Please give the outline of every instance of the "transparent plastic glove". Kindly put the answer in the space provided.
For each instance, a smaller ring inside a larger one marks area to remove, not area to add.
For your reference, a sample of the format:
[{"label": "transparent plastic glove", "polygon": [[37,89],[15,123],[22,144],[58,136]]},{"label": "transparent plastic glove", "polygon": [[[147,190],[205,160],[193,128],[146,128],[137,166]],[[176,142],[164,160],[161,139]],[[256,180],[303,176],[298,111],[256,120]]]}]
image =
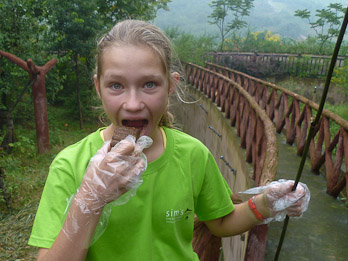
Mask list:
[{"label": "transparent plastic glove", "polygon": [[[135,196],[137,188],[142,184],[142,179],[139,178],[137,182],[133,185],[132,186],[128,192],[122,195],[114,201],[106,205],[103,210],[102,214],[100,218],[93,237],[91,244],[92,245],[96,242],[105,231],[108,224],[108,222],[111,212],[113,206],[120,205],[127,203],[131,197]],[[147,166],[147,161],[146,156],[142,153],[142,149],[150,147],[152,144],[152,139],[146,136],[141,136],[137,141],[137,145],[139,145],[135,147],[135,152],[136,154],[141,153],[140,155],[142,156]],[[114,146],[116,147],[119,143]]]},{"label": "transparent plastic glove", "polygon": [[141,175],[145,170],[147,166],[147,161],[145,156],[142,152],[143,149],[149,147],[152,143],[151,138],[142,135],[136,143],[134,136],[129,135],[125,139],[121,141],[108,151],[110,146],[110,141],[107,141],[103,146],[90,161],[84,177],[78,190],[75,196],[75,201],[79,203],[82,212],[87,214],[92,213],[98,213],[105,205],[118,199],[128,191],[132,191],[126,198],[122,197],[119,204],[123,204],[128,201],[130,197],[135,195],[136,190],[142,182],[140,179]]},{"label": "transparent plastic glove", "polygon": [[282,180],[272,182],[266,186],[255,187],[239,193],[246,195],[253,195],[263,193],[266,206],[270,209],[271,217],[264,220],[262,224],[266,224],[275,221],[280,221],[284,220],[286,215],[297,217],[301,217],[304,212],[308,209],[310,198],[310,192],[306,184],[302,183],[298,183],[297,187],[295,191],[291,191],[295,181],[280,179]]},{"label": "transparent plastic glove", "polygon": [[[99,151],[91,158],[84,177],[79,188],[75,194],[68,199],[68,204],[65,215],[67,214],[72,200],[78,205],[83,214],[100,214],[101,209],[103,211],[93,237],[92,244],[100,237],[105,230],[107,225],[112,206],[119,205],[127,203],[129,199],[135,195],[137,188],[142,184],[141,175],[145,170],[147,166],[147,161],[146,156],[142,153],[143,149],[150,147],[152,144],[152,138],[145,136],[140,137],[135,143],[135,137],[130,135],[110,149],[110,141],[105,142]],[[63,231],[69,237],[70,233],[77,233],[80,226],[74,217],[74,213],[69,213],[72,224],[67,225],[69,231]]]}]

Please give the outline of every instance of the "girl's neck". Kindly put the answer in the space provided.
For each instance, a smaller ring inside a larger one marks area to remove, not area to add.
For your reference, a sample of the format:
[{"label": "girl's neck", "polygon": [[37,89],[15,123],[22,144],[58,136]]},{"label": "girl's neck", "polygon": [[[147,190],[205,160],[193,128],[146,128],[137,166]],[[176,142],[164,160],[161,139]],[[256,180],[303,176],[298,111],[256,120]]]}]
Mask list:
[{"label": "girl's neck", "polygon": [[161,130],[160,131],[160,127],[159,126],[156,130],[155,137],[151,137],[153,138],[153,144],[148,148],[143,151],[147,158],[147,162],[151,162],[155,160],[161,156],[164,151],[164,142]]}]

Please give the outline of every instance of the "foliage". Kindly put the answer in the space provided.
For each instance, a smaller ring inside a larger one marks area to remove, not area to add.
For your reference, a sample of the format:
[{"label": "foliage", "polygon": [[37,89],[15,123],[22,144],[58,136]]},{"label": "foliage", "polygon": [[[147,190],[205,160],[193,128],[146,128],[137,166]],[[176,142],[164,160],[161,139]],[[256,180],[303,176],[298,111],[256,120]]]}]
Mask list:
[{"label": "foliage", "polygon": [[[296,40],[289,38],[285,38],[276,33],[274,33],[269,30],[260,31],[254,32],[249,29],[245,34],[235,35],[225,39],[223,51],[250,52],[279,53],[301,54],[332,55],[335,43],[331,42],[327,42],[324,46],[321,47],[317,37],[309,36],[302,40]],[[347,42],[343,42],[340,50],[339,55],[348,55],[348,47]]]},{"label": "foliage", "polygon": [[51,46],[52,49],[58,51],[72,51],[72,53],[84,55],[93,48],[93,43],[92,39],[101,26],[96,11],[97,6],[95,1],[85,1],[81,0],[77,1],[57,0],[50,0],[48,3],[48,11],[47,18],[50,25],[50,29],[48,33],[48,39],[52,45]]},{"label": "foliage", "polygon": [[165,30],[166,35],[170,38],[172,42],[179,59],[187,62],[191,62],[199,65],[204,66],[204,57],[207,52],[215,48],[215,44],[214,37],[206,35],[196,36],[192,34],[181,31],[176,27],[172,27]]},{"label": "foliage", "polygon": [[[341,90],[340,91],[341,95],[345,96],[347,100],[348,98],[347,94],[348,90],[348,62],[347,64],[345,59],[345,63],[343,67],[337,68],[335,68],[334,73],[334,75],[332,79],[332,82],[339,86]],[[346,118],[347,120],[348,118],[348,117]]]},{"label": "foliage", "polygon": [[235,49],[237,46],[237,50],[244,51],[267,52],[275,52],[275,51],[279,52],[281,50],[279,50],[282,46],[282,41],[279,35],[278,34],[274,34],[269,30],[266,30],[262,31],[254,32],[248,31],[245,38],[241,38],[239,43],[235,43]]},{"label": "foliage", "polygon": [[236,55],[232,58],[228,57],[224,58],[220,65],[222,65],[247,74],[256,77],[263,77],[267,76],[278,75],[282,72],[284,64],[281,63],[275,59],[271,59],[267,61],[263,61],[263,56],[256,53],[253,53],[247,60],[245,57]]},{"label": "foliage", "polygon": [[[347,108],[346,104],[341,104],[333,105],[329,103],[326,103],[324,108],[334,113],[339,116],[343,119],[347,120],[348,118],[348,106]],[[330,123],[330,131],[332,135],[336,135],[338,132],[340,128],[340,125],[332,121]]]},{"label": "foliage", "polygon": [[309,25],[311,29],[313,29],[317,37],[317,41],[319,42],[319,53],[321,53],[322,49],[325,44],[338,36],[341,23],[344,16],[345,10],[342,5],[343,4],[337,3],[331,3],[324,9],[317,10],[315,15],[317,19],[315,21],[311,21],[310,16],[311,18],[311,13],[307,9],[301,10],[296,10],[294,15],[301,18],[307,20]]},{"label": "foliage", "polygon": [[[217,25],[220,33],[221,40],[220,49],[222,50],[226,36],[230,34],[234,35],[239,30],[247,26],[247,23],[242,19],[246,16],[249,16],[250,10],[253,6],[253,0],[213,0],[210,5],[214,9],[209,17],[211,19],[210,23]],[[228,15],[232,15],[232,20],[226,24],[226,20],[230,18]]]}]

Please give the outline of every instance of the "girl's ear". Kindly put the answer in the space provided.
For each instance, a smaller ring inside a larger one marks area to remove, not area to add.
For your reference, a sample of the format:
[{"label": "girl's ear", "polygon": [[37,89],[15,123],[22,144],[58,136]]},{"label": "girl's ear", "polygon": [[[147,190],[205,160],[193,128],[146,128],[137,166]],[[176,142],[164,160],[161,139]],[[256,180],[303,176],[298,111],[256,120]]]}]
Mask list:
[{"label": "girl's ear", "polygon": [[171,78],[172,78],[170,82],[169,91],[170,96],[175,91],[178,84],[180,80],[180,76],[179,73],[175,72],[171,73]]},{"label": "girl's ear", "polygon": [[99,98],[101,98],[100,87],[98,79],[96,73],[93,77],[96,90],[97,93]]}]

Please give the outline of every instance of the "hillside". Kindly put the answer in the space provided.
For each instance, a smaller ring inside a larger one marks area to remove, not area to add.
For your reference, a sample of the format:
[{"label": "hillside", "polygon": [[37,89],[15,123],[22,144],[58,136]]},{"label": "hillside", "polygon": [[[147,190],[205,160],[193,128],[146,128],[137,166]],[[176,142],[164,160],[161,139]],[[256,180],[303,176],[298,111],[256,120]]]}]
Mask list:
[{"label": "hillside", "polygon": [[[285,37],[290,37],[294,39],[299,39],[311,33],[309,26],[304,20],[294,16],[295,10],[302,9],[307,9],[313,12],[319,9],[323,9],[331,3],[340,3],[346,6],[346,1],[340,0],[291,0],[255,0],[253,9],[251,10],[250,15],[246,20],[251,31],[261,31],[267,29],[273,33],[277,33]],[[170,27],[177,27],[184,31],[196,34],[218,34],[217,26],[209,24],[208,17],[211,13],[213,9],[209,6],[210,0],[173,0],[169,5],[170,11],[159,10],[157,18],[153,22],[163,29]]]}]

